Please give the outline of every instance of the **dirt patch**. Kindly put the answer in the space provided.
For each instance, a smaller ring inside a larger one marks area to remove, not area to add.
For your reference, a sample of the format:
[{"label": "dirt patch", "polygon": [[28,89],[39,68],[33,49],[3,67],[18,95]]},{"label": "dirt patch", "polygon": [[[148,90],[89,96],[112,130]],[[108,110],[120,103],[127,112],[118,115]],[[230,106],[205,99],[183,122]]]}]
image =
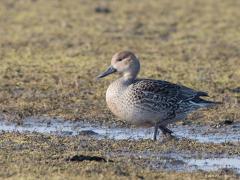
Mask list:
[{"label": "dirt patch", "polygon": [[97,156],[92,156],[80,155],[77,155],[73,156],[69,158],[66,159],[66,161],[72,161],[76,162],[89,161],[103,162],[107,162],[105,158]]}]

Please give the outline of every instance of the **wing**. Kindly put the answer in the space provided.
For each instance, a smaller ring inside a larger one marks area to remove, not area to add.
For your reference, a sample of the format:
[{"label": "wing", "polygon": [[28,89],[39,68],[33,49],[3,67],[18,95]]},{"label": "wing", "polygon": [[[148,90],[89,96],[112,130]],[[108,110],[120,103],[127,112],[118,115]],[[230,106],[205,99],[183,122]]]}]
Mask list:
[{"label": "wing", "polygon": [[130,90],[131,93],[134,94],[134,98],[135,106],[147,110],[159,112],[160,111],[167,111],[172,112],[173,110],[178,108],[180,104],[186,102],[186,101],[190,101],[201,96],[208,96],[208,94],[204,92],[194,90],[184,86],[171,83],[166,81],[156,80],[142,79],[140,80],[136,80],[136,82],[131,85]]}]

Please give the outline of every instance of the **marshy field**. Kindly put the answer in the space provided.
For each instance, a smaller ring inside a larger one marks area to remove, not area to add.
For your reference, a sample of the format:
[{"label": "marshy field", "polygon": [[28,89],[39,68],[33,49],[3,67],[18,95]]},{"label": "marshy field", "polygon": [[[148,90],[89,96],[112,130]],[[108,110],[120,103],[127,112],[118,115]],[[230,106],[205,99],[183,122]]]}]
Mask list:
[{"label": "marshy field", "polygon": [[[0,0],[0,179],[156,179],[240,179],[240,1],[232,0],[179,0],[175,1],[163,0],[123,0],[119,1],[109,0]],[[123,50],[130,50],[137,54],[141,62],[140,77],[160,79],[186,85],[191,88],[208,92],[212,100],[224,103],[209,110],[202,110],[190,115],[185,121],[170,126],[178,139],[164,139],[161,134],[156,142],[152,141],[153,129],[136,128],[112,115],[106,106],[105,93],[108,86],[118,75],[114,75],[102,80],[96,80],[96,76],[108,67],[113,54]]]}]

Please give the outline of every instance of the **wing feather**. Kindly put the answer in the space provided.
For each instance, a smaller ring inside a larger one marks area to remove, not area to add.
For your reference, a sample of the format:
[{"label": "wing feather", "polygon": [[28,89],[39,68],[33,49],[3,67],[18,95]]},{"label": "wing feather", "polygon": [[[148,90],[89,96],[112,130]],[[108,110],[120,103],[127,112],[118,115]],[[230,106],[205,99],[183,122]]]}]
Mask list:
[{"label": "wing feather", "polygon": [[209,95],[205,92],[195,90],[184,86],[172,83],[165,81],[159,80],[139,79],[141,80],[136,80],[136,82],[132,84],[130,88],[131,90],[131,94],[134,94],[134,101],[137,104],[150,108],[155,111],[161,110],[165,109],[165,110],[169,109],[170,110],[178,107],[179,104],[183,102],[190,101],[198,97],[203,96],[207,96]]}]

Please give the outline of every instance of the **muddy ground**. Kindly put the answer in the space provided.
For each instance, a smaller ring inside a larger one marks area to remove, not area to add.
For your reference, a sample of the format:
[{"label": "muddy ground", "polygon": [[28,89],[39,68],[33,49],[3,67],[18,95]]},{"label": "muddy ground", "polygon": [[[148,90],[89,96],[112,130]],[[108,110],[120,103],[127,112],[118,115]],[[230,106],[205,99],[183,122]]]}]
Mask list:
[{"label": "muddy ground", "polygon": [[[120,1],[94,0],[56,0],[52,1],[42,0],[0,0],[0,119],[1,123],[0,146],[0,178],[25,179],[43,178],[50,179],[78,178],[127,179],[159,179],[163,178],[174,179],[239,179],[239,172],[238,168],[240,155],[239,129],[240,115],[240,60],[240,2],[233,0],[194,0],[162,1],[148,0],[124,0]],[[179,140],[166,140],[161,138],[156,142],[144,137],[150,137],[151,130],[147,131],[146,136],[125,122],[114,117],[107,108],[105,102],[105,92],[108,85],[116,76],[109,77],[101,81],[96,81],[95,77],[108,66],[111,57],[115,52],[127,49],[134,51],[139,57],[142,65],[140,76],[145,77],[166,80],[208,92],[212,99],[223,102],[222,105],[210,110],[204,110],[191,115],[189,119],[172,127]],[[32,118],[32,126],[42,126],[33,122],[41,117],[50,122],[45,129],[52,128],[51,123],[58,119],[69,122],[80,123],[88,123],[95,128],[82,132],[81,127],[76,134],[71,134],[71,128],[58,133],[50,132],[39,132],[37,127],[33,130],[28,128],[24,130],[28,118]],[[109,137],[113,132],[97,131],[96,128],[107,127],[111,129],[125,128],[122,134],[132,131],[127,138]],[[220,162],[224,166],[211,166]],[[11,128],[7,130],[3,128],[7,124]]]}]

